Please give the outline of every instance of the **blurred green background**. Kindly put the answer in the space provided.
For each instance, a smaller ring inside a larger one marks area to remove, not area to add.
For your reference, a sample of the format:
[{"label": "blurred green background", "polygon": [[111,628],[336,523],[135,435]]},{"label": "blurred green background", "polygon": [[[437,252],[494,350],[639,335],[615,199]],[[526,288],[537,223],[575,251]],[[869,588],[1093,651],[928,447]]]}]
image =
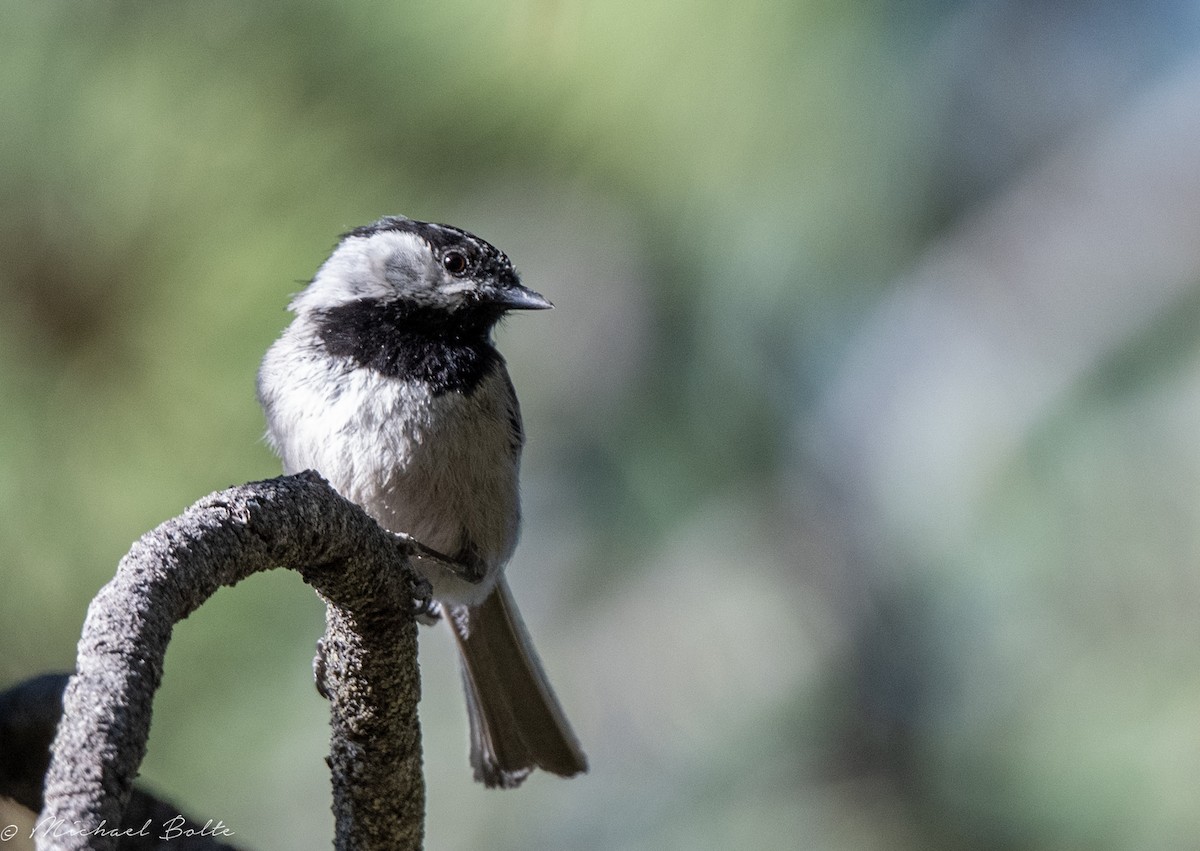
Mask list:
[{"label": "blurred green background", "polygon": [[[500,245],[557,311],[514,318],[498,331],[526,412],[525,533],[509,575],[555,684],[589,751],[593,772],[570,783],[537,775],[516,793],[488,792],[471,783],[460,684],[445,634],[422,631],[429,849],[1168,849],[1194,847],[1200,824],[1200,11],[1192,2],[686,2],[130,3],[5,3],[0,45],[0,684],[70,665],[87,603],[134,539],[213,489],[277,474],[252,388],[260,356],[289,320],[285,308],[343,231],[391,212],[461,225]],[[328,848],[327,716],[309,672],[322,609],[297,576],[278,571],[222,592],[175,632],[142,779],[201,819],[222,819],[250,849]]]}]

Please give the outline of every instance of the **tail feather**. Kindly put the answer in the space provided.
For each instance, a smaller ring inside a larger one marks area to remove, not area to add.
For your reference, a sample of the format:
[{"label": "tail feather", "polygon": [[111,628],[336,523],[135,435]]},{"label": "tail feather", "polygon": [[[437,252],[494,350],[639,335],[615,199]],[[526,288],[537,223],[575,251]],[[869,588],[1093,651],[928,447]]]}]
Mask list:
[{"label": "tail feather", "polygon": [[448,620],[459,646],[471,733],[471,759],[476,779],[489,787],[514,788],[536,767],[566,777],[587,771],[587,761],[545,675],[507,585],[502,577],[493,593],[480,606],[447,606]]}]

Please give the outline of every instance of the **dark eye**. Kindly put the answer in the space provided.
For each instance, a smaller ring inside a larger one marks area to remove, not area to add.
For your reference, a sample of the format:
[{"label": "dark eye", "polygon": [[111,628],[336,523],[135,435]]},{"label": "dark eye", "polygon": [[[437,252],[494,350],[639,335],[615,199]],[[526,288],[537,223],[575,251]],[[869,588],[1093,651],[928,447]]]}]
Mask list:
[{"label": "dark eye", "polygon": [[466,256],[463,252],[456,250],[450,250],[443,255],[442,262],[445,269],[451,274],[457,276],[465,272],[468,266],[468,260]]}]

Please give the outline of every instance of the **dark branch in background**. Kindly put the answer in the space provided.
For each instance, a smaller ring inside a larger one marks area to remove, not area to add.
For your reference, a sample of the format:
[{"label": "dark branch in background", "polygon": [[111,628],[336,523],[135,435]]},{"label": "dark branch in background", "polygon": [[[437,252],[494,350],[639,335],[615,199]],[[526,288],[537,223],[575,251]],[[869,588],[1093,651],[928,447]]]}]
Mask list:
[{"label": "dark branch in background", "polygon": [[55,673],[42,675],[15,685],[0,694],[0,796],[9,798],[35,813],[41,810],[44,778],[49,762],[50,748],[61,713],[62,693],[69,675]]},{"label": "dark branch in background", "polygon": [[[43,783],[50,759],[51,746],[62,712],[62,697],[69,678],[68,673],[44,674],[17,684],[0,694],[0,798],[6,798],[21,806],[32,826],[11,837],[20,847],[36,833],[36,815],[43,807]],[[124,834],[117,844],[121,851],[150,851],[161,848],[161,836],[170,829],[172,851],[238,851],[237,846],[218,841],[205,825],[181,814],[181,808],[134,786],[120,827]],[[157,827],[153,832],[141,829],[147,822]],[[53,838],[53,831],[47,831],[47,841]],[[0,818],[0,827],[7,827],[8,823]]]},{"label": "dark branch in background", "polygon": [[419,849],[423,837],[424,795],[417,704],[420,692],[414,611],[427,601],[427,587],[407,565],[410,544],[382,530],[365,512],[336,493],[317,474],[307,473],[236,487],[211,495],[139,539],[121,562],[116,575],[91,603],[78,649],[77,669],[62,698],[64,709],[46,779],[42,823],[63,825],[68,833],[39,841],[57,849],[108,849],[116,846],[116,838],[68,832],[121,824],[133,781],[145,753],[154,693],[161,683],[163,659],[174,624],[195,610],[221,586],[232,585],[257,572],[280,566],[297,570],[327,601],[327,623],[318,665],[320,685],[331,703],[331,754],[336,849]]}]

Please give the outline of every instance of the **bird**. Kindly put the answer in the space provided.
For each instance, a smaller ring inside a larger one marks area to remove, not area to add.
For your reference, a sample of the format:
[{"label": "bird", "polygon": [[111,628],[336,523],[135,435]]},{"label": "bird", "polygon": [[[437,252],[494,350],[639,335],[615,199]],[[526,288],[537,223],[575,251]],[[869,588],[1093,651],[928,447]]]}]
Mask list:
[{"label": "bird", "polygon": [[495,326],[508,312],[551,309],[549,300],[523,285],[509,258],[490,243],[456,226],[388,216],[344,233],[309,284],[288,304],[294,318],[265,354],[257,378],[257,395],[267,422],[267,442],[280,457],[286,475],[312,469],[389,531],[409,536],[422,546],[412,563],[430,585],[435,608],[449,626],[458,650],[470,731],[470,759],[475,779],[490,788],[515,788],[536,768],[568,778],[588,770],[587,758],[549,682],[503,572],[517,545],[520,526],[519,465],[525,438],[519,403],[504,359],[492,340]]}]

